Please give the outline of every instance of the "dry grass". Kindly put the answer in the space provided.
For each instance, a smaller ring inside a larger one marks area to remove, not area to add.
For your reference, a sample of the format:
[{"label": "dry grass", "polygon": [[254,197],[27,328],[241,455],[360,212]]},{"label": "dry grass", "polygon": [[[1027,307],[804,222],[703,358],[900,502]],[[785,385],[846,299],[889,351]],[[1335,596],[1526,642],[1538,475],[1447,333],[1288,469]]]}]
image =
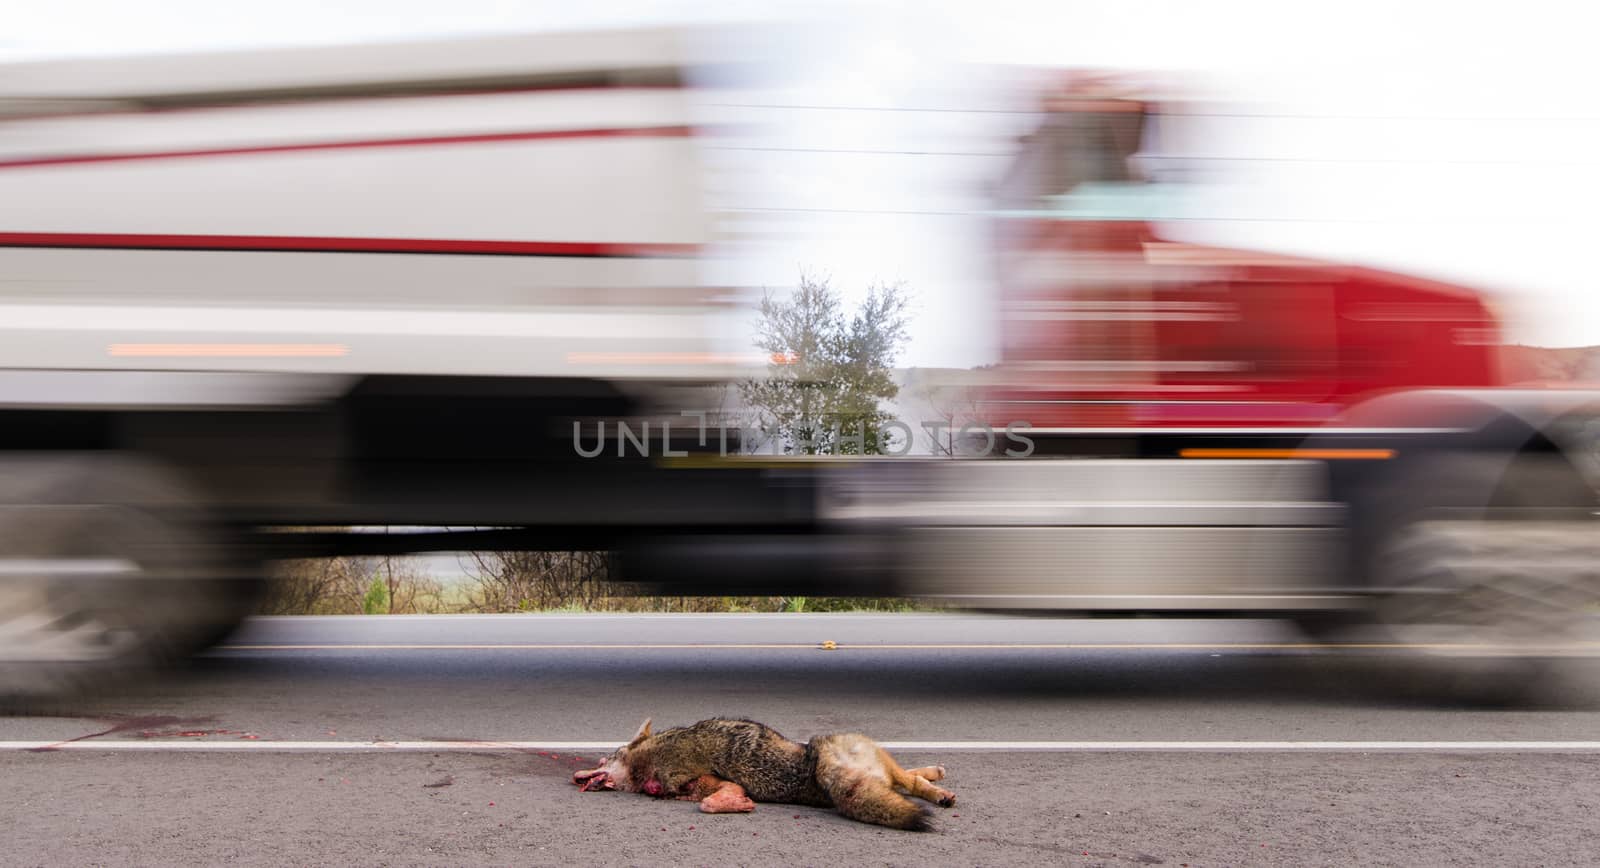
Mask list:
[{"label": "dry grass", "polygon": [[679,613],[921,611],[937,608],[908,599],[890,598],[770,596],[766,597],[691,597],[639,595],[630,586],[605,579],[605,557],[594,553],[542,553],[516,552],[470,555],[468,579],[448,585],[428,575],[415,560],[407,558],[330,558],[281,562],[275,571],[271,593],[260,610],[265,615],[363,614],[365,598],[376,579],[387,587],[386,608],[379,613],[431,614],[542,612],[675,612]]}]

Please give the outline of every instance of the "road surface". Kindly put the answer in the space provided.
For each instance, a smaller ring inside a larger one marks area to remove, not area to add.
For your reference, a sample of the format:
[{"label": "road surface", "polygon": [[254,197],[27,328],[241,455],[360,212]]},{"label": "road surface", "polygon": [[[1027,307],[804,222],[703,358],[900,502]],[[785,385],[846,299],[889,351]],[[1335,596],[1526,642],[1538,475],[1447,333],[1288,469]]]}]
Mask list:
[{"label": "road surface", "polygon": [[[1490,707],[1458,701],[1429,664],[1384,648],[1319,648],[1274,622],[1057,620],[945,615],[533,615],[262,619],[184,672],[29,716],[0,717],[0,848],[6,864],[454,864],[889,864],[1249,865],[1590,864],[1600,823],[1600,660],[1576,660],[1572,687],[1521,707]],[[662,727],[716,715],[752,716],[800,739],[823,731],[860,730],[887,744],[906,765],[945,764],[958,805],[934,810],[938,832],[924,836],[859,825],[822,810],[768,804],[745,816],[702,816],[690,804],[615,793],[578,793],[569,774],[628,737],[646,715]]]}]

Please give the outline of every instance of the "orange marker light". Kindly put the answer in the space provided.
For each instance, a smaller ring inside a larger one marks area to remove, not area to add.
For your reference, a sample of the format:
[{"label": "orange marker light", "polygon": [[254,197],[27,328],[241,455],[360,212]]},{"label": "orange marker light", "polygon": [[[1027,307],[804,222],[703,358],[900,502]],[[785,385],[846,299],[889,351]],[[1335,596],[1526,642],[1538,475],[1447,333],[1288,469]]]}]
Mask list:
[{"label": "orange marker light", "polygon": [[1394,457],[1396,450],[1379,448],[1369,449],[1345,449],[1331,448],[1315,449],[1253,448],[1186,448],[1179,451],[1180,457],[1198,459],[1299,459],[1332,460],[1386,460]]}]

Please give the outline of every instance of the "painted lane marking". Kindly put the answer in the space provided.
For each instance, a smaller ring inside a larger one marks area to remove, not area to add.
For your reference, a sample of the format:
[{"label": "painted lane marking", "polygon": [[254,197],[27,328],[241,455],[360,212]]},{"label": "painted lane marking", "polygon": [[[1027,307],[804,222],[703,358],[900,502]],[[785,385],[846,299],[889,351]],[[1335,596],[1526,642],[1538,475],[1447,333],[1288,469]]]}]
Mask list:
[{"label": "painted lane marking", "polygon": [[[1600,752],[1600,741],[882,741],[882,748],[900,751],[1043,752],[1409,752],[1547,753]],[[0,741],[0,751],[238,752],[242,751],[347,753],[392,752],[572,751],[607,752],[615,749],[621,741],[389,741],[367,742],[343,741],[185,741],[105,739],[78,741]]]},{"label": "painted lane marking", "polygon": [[[901,643],[836,643],[829,650],[1113,650],[1268,650],[1417,649],[1479,651],[1559,652],[1600,650],[1600,642],[1582,642],[1557,645],[1512,647],[1492,644],[1323,643]],[[795,643],[381,643],[233,644],[217,646],[214,650],[229,651],[419,650],[704,650],[727,649],[760,650],[796,650],[817,649],[827,643]]]}]

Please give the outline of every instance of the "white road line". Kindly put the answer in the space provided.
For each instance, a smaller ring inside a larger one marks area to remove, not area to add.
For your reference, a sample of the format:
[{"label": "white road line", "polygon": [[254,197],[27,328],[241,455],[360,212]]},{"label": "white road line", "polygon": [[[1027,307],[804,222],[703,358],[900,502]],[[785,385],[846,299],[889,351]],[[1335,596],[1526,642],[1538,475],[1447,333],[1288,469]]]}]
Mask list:
[{"label": "white road line", "polygon": [[417,651],[606,650],[826,650],[830,651],[911,650],[1093,650],[1116,651],[1187,650],[1217,651],[1228,650],[1424,650],[1474,652],[1532,652],[1559,654],[1600,651],[1600,642],[1582,642],[1530,647],[1489,644],[1450,643],[1317,643],[1295,642],[1263,643],[863,643],[837,642],[825,647],[824,642],[794,643],[382,643],[356,644],[237,644],[216,646],[212,651]]},{"label": "white road line", "polygon": [[[1499,753],[1600,751],[1600,741],[887,741],[879,743],[886,749],[899,751],[1042,752],[1464,752]],[[0,741],[0,751],[250,752],[475,752],[494,751],[611,752],[621,741],[379,741],[375,742],[243,740],[89,739],[80,741]]]}]

